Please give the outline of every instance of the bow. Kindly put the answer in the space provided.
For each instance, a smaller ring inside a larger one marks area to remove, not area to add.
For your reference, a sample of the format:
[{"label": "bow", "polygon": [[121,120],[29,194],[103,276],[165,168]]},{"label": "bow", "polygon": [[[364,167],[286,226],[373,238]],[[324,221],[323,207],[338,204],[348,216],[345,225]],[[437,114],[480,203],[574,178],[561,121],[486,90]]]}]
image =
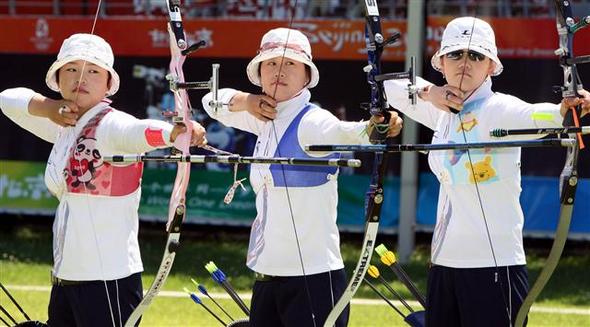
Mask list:
[{"label": "bow", "polygon": [[[168,222],[166,228],[168,235],[162,260],[153,282],[141,301],[132,313],[125,324],[127,327],[135,325],[162,287],[172,267],[179,244],[180,234],[180,228],[186,214],[186,192],[190,175],[190,162],[179,162],[176,176],[169,204]],[[187,53],[182,50],[187,50],[188,46],[186,40],[182,23],[180,9],[180,0],[167,0],[167,5],[169,16],[169,21],[167,26],[170,37],[171,60],[169,65],[170,73],[170,80],[178,82],[184,82],[184,76],[182,68]],[[190,155],[189,149],[192,132],[192,125],[189,121],[192,115],[186,90],[177,88],[174,92],[175,106],[172,121],[177,124],[182,124],[186,127],[186,131],[178,136],[174,143],[174,147],[180,155]]]},{"label": "bow", "polygon": [[[369,135],[370,142],[374,144],[382,144],[386,142],[390,115],[388,111],[389,107],[384,91],[383,80],[394,78],[410,78],[412,83],[408,88],[413,104],[416,100],[414,68],[410,68],[410,72],[381,75],[381,56],[385,46],[396,41],[401,35],[396,34],[386,40],[382,34],[379,13],[376,0],[365,0],[366,16],[365,35],[368,58],[368,64],[364,70],[367,74],[367,81],[370,87],[370,102],[362,106],[370,111],[372,118],[383,117],[384,121],[378,125],[370,121],[372,128]],[[354,270],[350,281],[344,292],[327,317],[324,327],[331,327],[351,300],[361,284],[368,269],[374,248],[379,225],[382,205],[384,198],[383,180],[386,174],[387,152],[375,152],[373,169],[370,185],[366,195],[365,206],[365,230],[360,257]]]},{"label": "bow", "polygon": [[[164,115],[172,118],[172,123],[182,125],[186,128],[185,132],[178,135],[173,145],[172,153],[176,157],[183,157],[190,156],[190,147],[192,132],[192,110],[188,96],[187,89],[211,89],[214,95],[211,105],[217,108],[218,73],[219,65],[214,63],[211,80],[204,82],[185,82],[183,67],[186,56],[204,46],[205,42],[201,41],[189,47],[185,34],[182,21],[180,5],[180,0],[166,0],[169,18],[167,29],[169,33],[171,57],[169,66],[170,74],[166,77],[170,82],[170,89],[174,93],[175,105],[173,112],[165,112]],[[174,184],[169,204],[169,210],[166,228],[168,235],[162,260],[154,280],[142,300],[132,313],[124,326],[134,326],[144,312],[161,289],[172,267],[179,244],[181,228],[186,212],[186,192],[190,175],[190,161],[178,161],[177,173]],[[209,146],[203,146],[203,148],[218,153],[222,151]]]},{"label": "bow", "polygon": [[[556,268],[563,251],[569,230],[573,211],[574,202],[578,179],[577,168],[579,150],[582,144],[579,146],[570,147],[567,151],[566,162],[560,176],[560,210],[557,228],[552,246],[546,262],[537,279],[529,291],[518,312],[515,323],[517,327],[523,326],[530,308],[545,286]],[[561,92],[563,98],[579,96],[578,91],[583,88],[581,80],[576,67],[577,63],[590,62],[590,56],[575,57],[573,51],[573,38],[576,31],[590,23],[590,16],[585,17],[576,24],[574,20],[571,5],[568,0],[556,0],[556,25],[559,38],[559,47],[555,52],[559,57],[559,63],[563,69],[564,77],[563,86],[557,87]],[[581,104],[573,110],[568,110],[564,118],[563,127],[579,126],[578,119],[581,109]],[[577,134],[569,134],[570,138],[575,139]],[[578,133],[577,139],[581,141],[581,137]]]}]

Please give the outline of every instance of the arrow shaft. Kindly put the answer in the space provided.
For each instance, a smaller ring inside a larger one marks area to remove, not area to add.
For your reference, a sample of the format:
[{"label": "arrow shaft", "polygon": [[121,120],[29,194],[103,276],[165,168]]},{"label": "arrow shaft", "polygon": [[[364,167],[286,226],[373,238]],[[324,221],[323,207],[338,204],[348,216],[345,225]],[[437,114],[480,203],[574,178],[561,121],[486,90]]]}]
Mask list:
[{"label": "arrow shaft", "polygon": [[0,316],[0,321],[4,323],[6,326],[10,326],[10,324],[5,320],[1,317]]},{"label": "arrow shaft", "polygon": [[409,278],[403,269],[399,266],[400,265],[396,262],[389,266],[389,267],[400,280],[412,294],[421,305],[426,309],[426,302],[423,296],[421,295],[416,286]]},{"label": "arrow shaft", "polygon": [[562,127],[554,128],[556,127],[544,128],[518,129],[495,129],[490,131],[490,136],[497,137],[502,137],[512,135],[522,135],[545,134],[566,134],[571,133],[590,134],[590,126],[584,126],[580,127]]},{"label": "arrow shaft", "polygon": [[1,282],[0,284],[0,288],[2,288],[2,289],[12,302],[17,308],[24,316],[27,320],[31,320],[30,318],[25,312],[15,299],[8,291]]},{"label": "arrow shaft", "polygon": [[231,321],[235,320],[219,303],[208,294],[205,295],[222,311]]},{"label": "arrow shaft", "polygon": [[398,308],[394,306],[392,302],[380,292],[370,281],[365,278],[364,279],[364,280],[375,293],[380,297],[391,307],[400,315],[405,319],[406,317]]},{"label": "arrow shaft", "polygon": [[204,304],[202,303],[198,303],[206,310],[217,320],[224,326],[228,325],[216,314]]},{"label": "arrow shaft", "polygon": [[221,284],[222,286],[234,301],[247,316],[249,316],[250,312],[247,306],[246,305],[238,295],[235,291],[231,285],[227,280],[223,280]]},{"label": "arrow shaft", "polygon": [[18,324],[17,322],[10,314],[1,304],[0,306],[0,311],[4,313],[14,324]]},{"label": "arrow shaft", "polygon": [[499,148],[532,147],[572,147],[578,145],[575,141],[567,138],[563,139],[553,139],[528,140],[518,141],[502,141],[484,142],[460,143],[438,144],[385,144],[363,145],[314,145],[304,146],[307,151],[336,152],[384,152],[388,153],[395,152],[422,152],[426,153],[431,151],[452,150],[465,150],[476,149]]},{"label": "arrow shaft", "polygon": [[403,304],[410,312],[414,312],[413,308],[410,306],[408,304],[399,293],[396,292],[382,276],[379,276],[379,279],[386,288]]}]

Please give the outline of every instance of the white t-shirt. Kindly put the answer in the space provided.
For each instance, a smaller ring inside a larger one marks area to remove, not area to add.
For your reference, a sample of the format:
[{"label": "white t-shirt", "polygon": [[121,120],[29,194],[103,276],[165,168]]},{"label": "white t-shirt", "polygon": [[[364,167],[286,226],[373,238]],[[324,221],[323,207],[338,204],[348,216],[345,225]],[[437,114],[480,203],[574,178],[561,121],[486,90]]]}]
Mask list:
[{"label": "white t-shirt", "polygon": [[[298,276],[303,275],[295,233],[296,232],[306,274],[316,274],[344,267],[339,248],[339,235],[336,223],[338,196],[337,189],[337,174],[329,175],[327,183],[318,186],[306,187],[292,187],[276,186],[269,165],[256,164],[251,166],[250,182],[256,194],[257,216],[253,223],[247,262],[248,267],[257,272],[277,276]],[[277,105],[278,113],[274,123],[260,121],[246,111],[230,112],[226,106],[215,112],[207,105],[211,99],[211,93],[203,97],[203,106],[210,116],[227,126],[237,128],[254,134],[258,136],[253,156],[272,157],[276,152],[277,144],[294,118],[308,103],[311,95],[306,88],[298,96]],[[341,121],[328,111],[319,108],[307,112],[302,118],[297,133],[299,145],[320,144],[368,144],[368,137],[364,134],[367,122],[347,122]],[[231,89],[221,89],[218,95],[222,103],[228,103],[238,91]],[[311,156],[325,156],[325,153],[307,153]]]},{"label": "white t-shirt", "polygon": [[[522,240],[523,214],[519,201],[521,191],[520,148],[490,148],[465,151],[431,151],[428,158],[430,167],[440,183],[436,225],[433,236],[431,260],[434,264],[458,268],[495,267],[489,237],[499,266],[526,264]],[[558,105],[547,103],[529,104],[513,96],[492,92],[489,77],[482,85],[464,104],[461,116],[438,109],[431,103],[419,99],[417,105],[412,106],[407,97],[407,80],[385,81],[385,88],[389,103],[406,115],[434,131],[432,144],[499,141],[490,137],[490,129],[505,128],[509,129],[541,127],[561,127],[561,118]],[[472,173],[468,153],[471,158],[482,203],[480,208],[475,181]],[[417,85],[423,87],[431,83],[419,78]],[[518,137],[518,139],[534,139],[544,135],[535,135]],[[461,126],[461,120],[465,131],[465,140]],[[486,220],[490,238],[486,232]],[[544,119],[534,119],[542,115]]]},{"label": "white t-shirt", "polygon": [[[35,92],[25,88],[17,88],[4,90],[0,95],[0,107],[5,115],[23,128],[54,145],[49,156],[45,173],[45,182],[50,192],[58,198],[59,202],[53,227],[53,250],[54,258],[53,275],[66,280],[112,280],[126,277],[143,269],[137,237],[138,231],[138,210],[141,192],[140,188],[129,194],[122,196],[104,196],[70,193],[67,188],[63,172],[70,155],[71,149],[82,129],[91,118],[109,106],[108,101],[103,101],[85,113],[73,127],[61,127],[48,119],[31,115],[28,111],[28,105]],[[96,130],[96,148],[103,155],[142,153],[156,149],[146,141],[146,129],[162,129],[162,139],[168,142],[172,126],[162,121],[150,120],[139,120],[128,114],[114,109],[103,118]]]}]

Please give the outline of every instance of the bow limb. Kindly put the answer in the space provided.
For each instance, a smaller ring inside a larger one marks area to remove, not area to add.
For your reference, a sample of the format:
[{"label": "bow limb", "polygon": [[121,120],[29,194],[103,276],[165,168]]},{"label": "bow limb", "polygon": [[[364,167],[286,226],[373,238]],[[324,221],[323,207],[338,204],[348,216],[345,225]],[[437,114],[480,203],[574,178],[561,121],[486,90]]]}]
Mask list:
[{"label": "bow limb", "polygon": [[[575,195],[578,181],[577,167],[579,147],[576,143],[575,147],[569,147],[566,160],[566,164],[561,174],[560,179],[561,188],[560,191],[560,210],[557,227],[553,243],[548,257],[536,281],[530,289],[517,314],[514,326],[519,327],[523,326],[529,311],[534,302],[548,282],[556,268],[563,251],[568,234],[573,211]],[[573,136],[574,141],[576,136]]]},{"label": "bow limb", "polygon": [[[154,280],[142,300],[132,313],[125,324],[126,327],[134,326],[159,292],[166,280],[171,270],[179,244],[181,225],[184,219],[186,211],[186,192],[190,176],[190,162],[178,162],[177,173],[169,204],[168,220],[166,228],[168,235],[162,260]],[[186,56],[181,52],[187,48],[187,44],[181,18],[179,0],[166,0],[169,14],[169,20],[167,27],[170,39],[171,60],[169,66],[172,83],[185,83],[182,67]],[[186,89],[173,88],[175,103],[175,109],[172,119],[173,123],[185,125],[186,131],[178,135],[174,143],[174,151],[179,155],[185,156],[190,154],[189,150],[192,133],[191,113]]]},{"label": "bow limb", "polygon": [[[340,315],[349,303],[361,284],[369,267],[375,244],[379,225],[384,194],[383,182],[386,171],[387,154],[383,152],[376,152],[370,186],[366,196],[365,221],[366,221],[365,230],[360,257],[354,270],[350,281],[344,292],[329,314],[323,327],[332,327]],[[384,144],[387,133],[386,127],[389,122],[388,104],[386,99],[382,81],[376,81],[375,77],[380,74],[381,66],[381,55],[386,42],[381,32],[380,18],[377,3],[373,0],[365,0],[366,16],[366,26],[365,30],[368,54],[367,79],[371,91],[370,95],[369,110],[372,117],[384,117],[382,124],[376,125],[369,136],[372,144]]]},{"label": "bow limb", "polygon": [[[560,177],[560,210],[557,227],[553,243],[548,257],[537,279],[529,291],[518,312],[515,323],[516,327],[523,326],[529,311],[534,302],[538,297],[556,269],[565,246],[571,221],[578,179],[577,168],[579,150],[583,145],[578,145],[568,148],[565,165]],[[587,25],[590,19],[586,16],[578,24],[574,24],[572,8],[570,2],[566,0],[556,0],[556,25],[559,38],[559,48],[556,52],[560,57],[559,61],[564,73],[564,79],[563,86],[559,87],[562,93],[562,97],[579,97],[578,91],[583,89],[582,83],[576,67],[576,59],[573,53],[573,40],[574,34],[578,29]],[[581,110],[581,106],[577,106],[574,110],[568,110],[564,118],[563,127],[578,126],[578,120]],[[571,139],[581,141],[580,134],[568,134]]]}]

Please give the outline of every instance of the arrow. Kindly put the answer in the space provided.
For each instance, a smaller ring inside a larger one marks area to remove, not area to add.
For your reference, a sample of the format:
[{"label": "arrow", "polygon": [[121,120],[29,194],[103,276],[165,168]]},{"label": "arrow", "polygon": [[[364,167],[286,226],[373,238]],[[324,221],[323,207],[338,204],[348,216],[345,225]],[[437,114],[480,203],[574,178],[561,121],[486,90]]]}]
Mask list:
[{"label": "arrow", "polygon": [[[17,321],[9,314],[7,310],[5,310],[3,306],[0,305],[0,311],[2,311],[14,324],[18,325]],[[7,326],[11,326],[8,324],[3,320],[6,324]]]},{"label": "arrow", "polygon": [[217,307],[225,313],[225,315],[233,321],[235,320],[234,318],[230,316],[228,312],[215,300],[210,296],[205,287],[197,282],[193,279],[191,277],[191,280],[195,285],[198,290],[203,294],[207,296]]},{"label": "arrow", "polygon": [[1,282],[0,284],[0,288],[2,289],[12,302],[24,316],[27,320],[31,320],[30,318],[25,312],[15,299],[8,291]]},{"label": "arrow", "polygon": [[186,292],[195,303],[200,305],[204,308],[213,316],[224,326],[228,325],[217,315],[206,306],[202,301],[195,293],[191,292],[186,288],[182,289]]},{"label": "arrow", "polygon": [[406,317],[400,310],[391,303],[387,297],[386,297],[379,291],[377,289],[370,281],[365,278],[364,279],[364,280],[370,288],[388,304],[399,314],[405,319]]},{"label": "arrow", "polygon": [[213,261],[211,261],[204,266],[211,275],[212,279],[222,286],[224,289],[245,314],[248,316],[251,314],[248,308],[238,295],[237,293],[226,278],[226,276],[221,269],[218,268]]},{"label": "arrow", "polygon": [[368,270],[368,274],[372,277],[376,279],[379,279],[384,286],[406,307],[410,312],[414,312],[413,308],[402,298],[400,294],[395,291],[380,274],[380,273],[377,267],[373,265],[371,265]]},{"label": "arrow", "polygon": [[393,252],[387,249],[385,245],[381,244],[374,249],[379,255],[382,263],[383,263],[390,268],[408,289],[412,294],[420,303],[426,309],[426,302],[424,298],[420,293],[415,285],[399,264]]}]

